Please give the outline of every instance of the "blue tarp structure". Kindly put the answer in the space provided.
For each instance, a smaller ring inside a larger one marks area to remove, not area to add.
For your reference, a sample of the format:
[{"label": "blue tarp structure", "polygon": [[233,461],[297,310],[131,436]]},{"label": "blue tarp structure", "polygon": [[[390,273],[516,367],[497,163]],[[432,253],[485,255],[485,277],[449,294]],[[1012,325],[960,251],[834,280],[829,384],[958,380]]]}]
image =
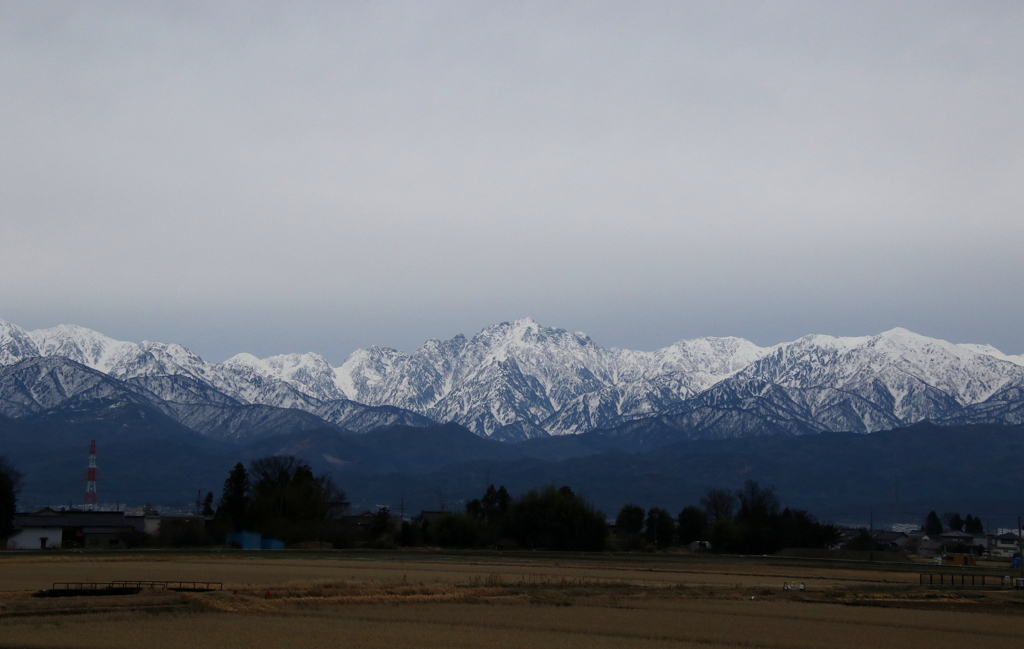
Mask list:
[{"label": "blue tarp structure", "polygon": [[226,535],[226,546],[246,550],[277,550],[286,548],[284,542],[276,539],[267,538],[263,538],[261,534],[253,532],[231,532]]},{"label": "blue tarp structure", "polygon": [[245,550],[257,550],[261,549],[261,544],[262,538],[261,534],[252,532],[231,532],[226,535],[226,544],[228,547],[239,548]]}]

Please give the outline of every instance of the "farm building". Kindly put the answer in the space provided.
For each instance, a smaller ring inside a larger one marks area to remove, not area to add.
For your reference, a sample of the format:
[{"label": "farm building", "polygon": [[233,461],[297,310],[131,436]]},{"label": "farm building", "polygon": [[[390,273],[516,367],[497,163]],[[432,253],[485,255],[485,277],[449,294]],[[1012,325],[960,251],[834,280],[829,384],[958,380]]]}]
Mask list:
[{"label": "farm building", "polygon": [[77,547],[98,549],[103,548],[118,549],[126,547],[145,532],[145,517],[127,517],[124,512],[110,512],[67,510],[56,510],[45,508],[36,512],[16,514],[14,518],[14,531],[7,541],[7,549],[37,549]]}]

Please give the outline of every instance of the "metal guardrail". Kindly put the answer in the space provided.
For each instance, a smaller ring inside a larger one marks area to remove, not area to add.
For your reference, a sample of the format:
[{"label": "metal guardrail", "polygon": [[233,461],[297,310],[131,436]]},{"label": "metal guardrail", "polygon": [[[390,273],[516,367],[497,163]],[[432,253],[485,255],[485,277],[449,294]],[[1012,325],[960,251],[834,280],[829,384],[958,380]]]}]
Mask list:
[{"label": "metal guardrail", "polygon": [[162,590],[180,592],[207,592],[217,590],[223,590],[223,582],[177,581],[138,581],[86,582],[56,582],[52,584],[52,588],[44,593],[54,596],[117,594],[135,594],[145,589],[154,590]]},{"label": "metal guardrail", "polygon": [[994,587],[1024,589],[1024,578],[1017,578],[1009,576],[1000,576],[981,574],[969,574],[963,573],[959,574],[947,573],[920,573],[919,578],[919,585],[928,585],[974,587]]},{"label": "metal guardrail", "polygon": [[203,592],[218,590],[223,590],[222,582],[175,581],[113,581],[108,584],[112,588],[130,588],[180,591]]}]

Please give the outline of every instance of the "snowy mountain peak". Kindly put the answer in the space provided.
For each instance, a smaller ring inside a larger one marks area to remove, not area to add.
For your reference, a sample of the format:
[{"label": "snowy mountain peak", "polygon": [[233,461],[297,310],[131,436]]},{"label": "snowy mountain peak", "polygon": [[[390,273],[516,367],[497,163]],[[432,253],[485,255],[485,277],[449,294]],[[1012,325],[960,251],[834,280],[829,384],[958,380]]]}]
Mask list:
[{"label": "snowy mountain peak", "polygon": [[284,382],[301,392],[320,400],[344,399],[346,394],[337,386],[337,376],[335,371],[323,357],[314,353],[279,355],[261,359],[249,354],[243,353],[235,356],[220,364],[219,367],[242,375],[255,374],[265,380]]},{"label": "snowy mountain peak", "polygon": [[839,389],[873,403],[879,399],[892,400],[892,414],[898,421],[912,422],[927,418],[938,418],[947,407],[947,402],[965,406],[983,401],[1008,385],[1024,383],[1024,373],[1020,366],[971,350],[969,346],[957,345],[898,328],[871,337],[837,338],[826,336],[807,336],[783,345],[739,373],[741,379],[754,379],[789,388]]},{"label": "snowy mountain peak", "polygon": [[0,365],[9,365],[25,359],[40,356],[40,351],[28,332],[15,325],[4,320],[0,319]]},{"label": "snowy mountain peak", "polygon": [[813,335],[765,348],[738,337],[707,337],[684,340],[654,351],[602,348],[582,333],[544,326],[529,317],[486,327],[470,338],[460,334],[447,340],[431,339],[411,353],[380,347],[356,350],[336,369],[317,353],[285,354],[261,358],[243,352],[221,363],[210,363],[180,344],[121,342],[80,326],[65,325],[29,332],[0,320],[0,364],[8,366],[35,357],[64,357],[131,385],[134,390],[163,399],[175,413],[202,404],[260,405],[303,410],[317,416],[348,418],[360,405],[397,407],[389,416],[457,422],[482,435],[514,440],[536,435],[577,433],[654,416],[694,417],[688,427],[730,421],[721,412],[746,413],[742,430],[762,431],[765,422],[748,413],[765,412],[795,430],[880,430],[927,419],[937,421],[978,405],[971,418],[988,417],[988,412],[1013,412],[1012,395],[1024,389],[1024,357],[1009,356],[988,345],[955,344],[896,328],[871,336],[847,337]]},{"label": "snowy mountain peak", "polygon": [[735,373],[767,354],[773,348],[762,348],[745,339],[736,337],[706,337],[681,341],[652,353],[659,359],[659,369],[668,369],[686,372],[703,371],[719,377]]},{"label": "snowy mountain peak", "polygon": [[132,353],[138,346],[134,343],[119,341],[87,328],[76,325],[59,325],[51,328],[36,330],[29,334],[36,343],[43,356],[63,356],[99,371],[109,373],[112,367],[125,355]]}]

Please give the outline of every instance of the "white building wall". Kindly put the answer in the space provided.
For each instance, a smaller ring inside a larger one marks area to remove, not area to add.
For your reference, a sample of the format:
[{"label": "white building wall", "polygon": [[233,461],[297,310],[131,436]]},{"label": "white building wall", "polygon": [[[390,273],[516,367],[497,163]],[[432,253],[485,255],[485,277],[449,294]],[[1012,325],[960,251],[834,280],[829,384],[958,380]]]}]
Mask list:
[{"label": "white building wall", "polygon": [[7,544],[7,549],[37,550],[42,548],[42,539],[46,538],[45,545],[46,548],[60,548],[61,544],[63,529],[60,527],[31,527],[22,529],[8,539]]}]

